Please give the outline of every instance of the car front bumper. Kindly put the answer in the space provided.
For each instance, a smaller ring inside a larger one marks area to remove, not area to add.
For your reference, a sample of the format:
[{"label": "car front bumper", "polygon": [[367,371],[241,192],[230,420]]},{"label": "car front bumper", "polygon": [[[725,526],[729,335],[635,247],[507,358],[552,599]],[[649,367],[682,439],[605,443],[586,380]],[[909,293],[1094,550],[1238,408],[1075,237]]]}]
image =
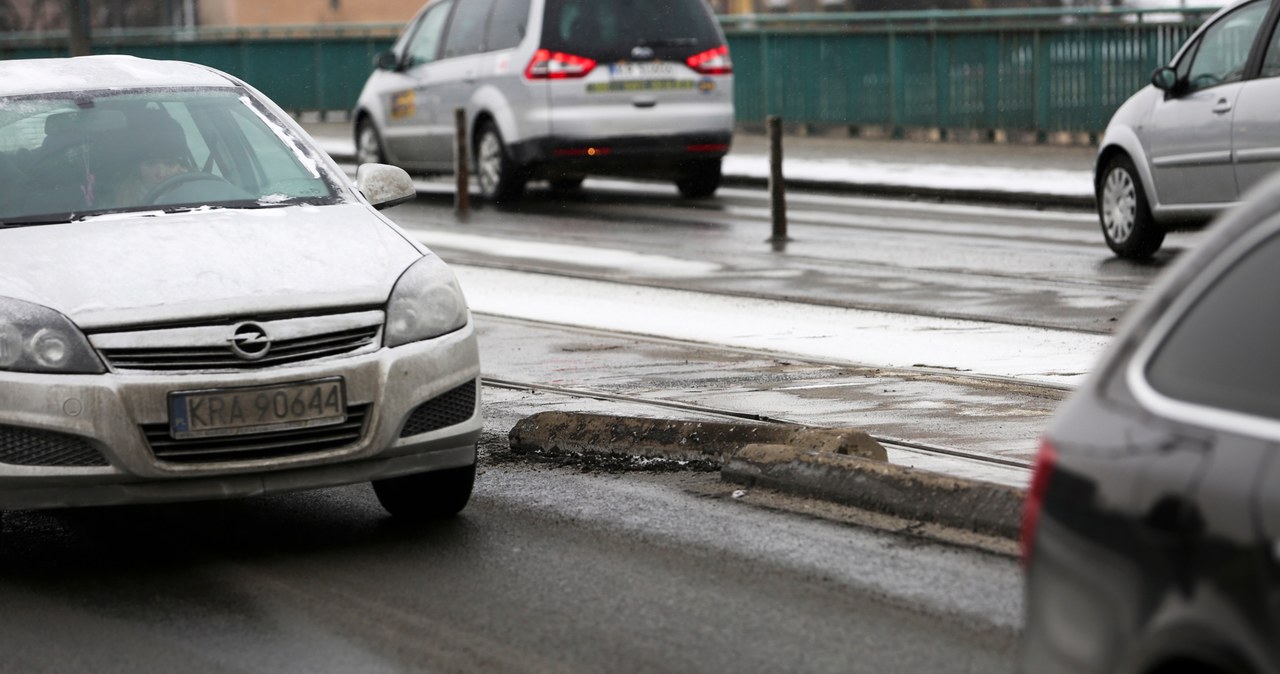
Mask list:
[{"label": "car front bumper", "polygon": [[[0,373],[0,509],[31,509],[226,498],[338,485],[473,464],[481,427],[478,353],[473,322],[461,330],[437,338],[362,354],[247,372],[200,374],[153,373],[88,375]],[[235,458],[176,462],[158,459],[147,436],[168,426],[168,395],[173,392],[302,382],[333,377],[343,378],[349,408],[362,410],[364,417],[357,441],[310,451],[305,448],[263,458]],[[447,415],[433,414],[432,405],[447,398],[453,403]],[[425,412],[431,421],[425,425],[405,426]]]}]

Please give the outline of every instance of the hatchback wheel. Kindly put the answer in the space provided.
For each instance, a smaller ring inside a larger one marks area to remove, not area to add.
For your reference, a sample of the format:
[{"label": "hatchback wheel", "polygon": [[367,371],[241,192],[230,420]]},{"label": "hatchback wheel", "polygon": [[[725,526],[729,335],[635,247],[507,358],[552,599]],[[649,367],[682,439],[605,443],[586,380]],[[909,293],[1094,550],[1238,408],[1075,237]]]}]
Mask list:
[{"label": "hatchback wheel", "polygon": [[479,132],[476,148],[476,161],[480,191],[482,196],[490,201],[501,202],[518,198],[524,190],[525,180],[519,168],[510,158],[500,133],[492,122],[485,122]]},{"label": "hatchback wheel", "polygon": [[1154,221],[1146,196],[1132,160],[1126,155],[1121,154],[1113,157],[1107,165],[1098,187],[1097,202],[1102,229],[1108,245],[1118,257],[1133,259],[1147,259],[1161,247],[1166,231]]},{"label": "hatchback wheel", "polygon": [[676,179],[675,183],[680,192],[685,198],[698,199],[711,197],[719,187],[721,180],[721,161],[717,159],[701,161],[691,164],[686,167],[682,176]]},{"label": "hatchback wheel", "polygon": [[469,501],[475,479],[475,464],[463,467],[441,470],[373,481],[372,486],[380,503],[392,516],[410,519],[435,519],[449,517],[461,511]]},{"label": "hatchback wheel", "polygon": [[356,155],[359,164],[372,163],[386,163],[386,158],[378,132],[372,122],[367,118],[362,118],[357,127],[357,144]]}]

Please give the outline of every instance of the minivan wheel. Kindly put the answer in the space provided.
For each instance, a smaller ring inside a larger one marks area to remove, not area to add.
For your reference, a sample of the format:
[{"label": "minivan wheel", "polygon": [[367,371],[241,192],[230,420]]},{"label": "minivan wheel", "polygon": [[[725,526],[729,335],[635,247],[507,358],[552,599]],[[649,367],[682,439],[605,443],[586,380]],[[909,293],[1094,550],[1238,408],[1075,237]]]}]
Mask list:
[{"label": "minivan wheel", "polygon": [[675,183],[683,197],[693,199],[709,198],[714,195],[721,182],[721,161],[717,159],[701,161],[687,165],[682,176],[676,179]]},{"label": "minivan wheel", "polygon": [[356,157],[359,164],[372,163],[386,163],[386,158],[378,132],[372,122],[367,117],[362,119],[358,124],[356,138],[357,142]]},{"label": "minivan wheel", "polygon": [[1153,255],[1162,245],[1166,232],[1153,218],[1147,199],[1133,162],[1127,155],[1118,154],[1109,161],[1098,186],[1097,203],[1102,230],[1107,244],[1117,256],[1129,259],[1145,259]]},{"label": "minivan wheel", "polygon": [[492,122],[485,122],[479,132],[476,148],[476,161],[479,185],[482,196],[490,201],[501,202],[518,198],[525,188],[525,180],[519,168],[510,158],[500,133]]},{"label": "minivan wheel", "polygon": [[474,463],[468,466],[372,481],[372,486],[381,505],[392,515],[400,518],[424,520],[444,518],[457,514],[467,505],[473,488],[476,468]]}]

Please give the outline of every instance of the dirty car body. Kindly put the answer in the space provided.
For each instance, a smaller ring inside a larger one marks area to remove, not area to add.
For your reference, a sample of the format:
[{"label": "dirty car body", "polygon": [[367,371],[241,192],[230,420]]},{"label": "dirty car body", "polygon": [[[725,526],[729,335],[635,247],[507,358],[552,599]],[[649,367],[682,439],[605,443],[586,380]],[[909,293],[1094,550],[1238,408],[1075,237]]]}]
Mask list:
[{"label": "dirty car body", "polygon": [[1198,248],[1181,256],[1141,306],[1136,308],[1091,376],[1056,413],[1040,450],[1023,526],[1027,596],[1021,672],[1154,674],[1172,672],[1256,673],[1280,672],[1280,423],[1280,365],[1275,348],[1280,312],[1272,296],[1280,277],[1280,176],[1272,176],[1245,195],[1244,202],[1215,225]]},{"label": "dirty car body", "polygon": [[478,349],[465,300],[448,266],[374,209],[412,197],[412,184],[399,168],[361,166],[362,193],[281,110],[249,85],[206,66],[111,56],[0,62],[0,358],[0,509],[22,509],[222,498],[369,481],[392,514],[447,515],[462,509],[471,491],[479,430]]}]

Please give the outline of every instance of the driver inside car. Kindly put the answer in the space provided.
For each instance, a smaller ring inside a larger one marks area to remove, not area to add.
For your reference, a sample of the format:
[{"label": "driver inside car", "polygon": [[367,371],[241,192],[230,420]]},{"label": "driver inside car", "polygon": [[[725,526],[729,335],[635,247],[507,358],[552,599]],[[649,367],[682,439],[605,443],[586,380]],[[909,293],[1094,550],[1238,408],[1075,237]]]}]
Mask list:
[{"label": "driver inside car", "polygon": [[124,207],[144,205],[153,202],[155,188],[174,176],[194,171],[194,167],[182,127],[167,115],[147,111],[146,119],[137,120],[136,133],[130,133],[122,177],[112,193],[111,200],[115,206]]}]

